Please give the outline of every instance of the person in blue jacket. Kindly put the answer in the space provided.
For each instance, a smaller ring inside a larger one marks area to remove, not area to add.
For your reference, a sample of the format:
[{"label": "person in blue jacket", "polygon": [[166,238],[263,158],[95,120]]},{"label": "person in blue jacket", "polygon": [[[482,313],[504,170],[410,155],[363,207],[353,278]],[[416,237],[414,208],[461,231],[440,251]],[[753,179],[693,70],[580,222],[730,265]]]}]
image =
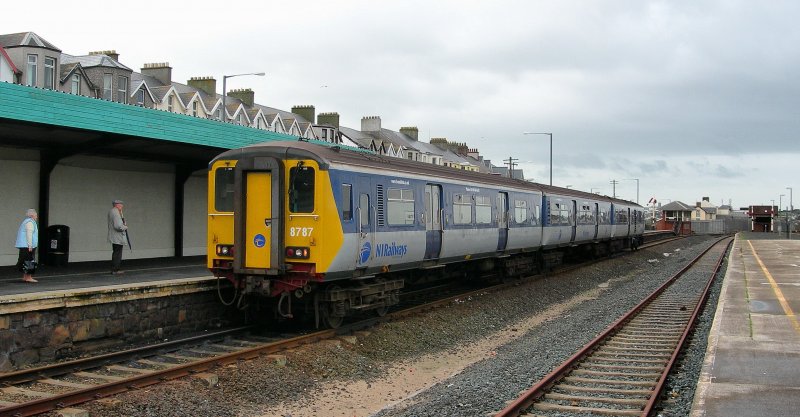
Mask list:
[{"label": "person in blue jacket", "polygon": [[19,256],[16,266],[23,274],[23,282],[39,282],[32,277],[34,271],[29,271],[24,266],[25,261],[34,261],[36,248],[38,247],[38,225],[37,221],[38,217],[36,210],[32,209],[28,209],[26,213],[26,217],[20,225],[17,235],[15,247],[19,249]]}]

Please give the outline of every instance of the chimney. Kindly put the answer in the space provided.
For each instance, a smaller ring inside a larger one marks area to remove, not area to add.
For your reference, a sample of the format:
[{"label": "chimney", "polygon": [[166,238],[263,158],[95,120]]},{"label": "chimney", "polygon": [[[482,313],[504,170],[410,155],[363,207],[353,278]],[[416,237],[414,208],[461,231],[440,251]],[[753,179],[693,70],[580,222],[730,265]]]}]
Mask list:
[{"label": "chimney", "polygon": [[470,148],[468,151],[467,155],[477,160],[481,159],[480,158],[478,150],[475,148]]},{"label": "chimney", "polygon": [[193,77],[186,83],[191,87],[201,90],[215,98],[216,94],[216,82],[215,78],[210,76],[204,77]]},{"label": "chimney", "polygon": [[167,61],[162,63],[145,63],[141,69],[141,73],[146,76],[149,76],[155,78],[163,84],[166,85],[171,85],[171,73],[172,69]]},{"label": "chimney", "polygon": [[332,126],[337,129],[339,129],[339,121],[340,117],[338,113],[334,112],[328,113],[320,113],[317,117],[317,124],[320,125]]},{"label": "chimney", "polygon": [[103,51],[97,51],[89,52],[90,57],[91,56],[96,55],[105,55],[109,57],[118,62],[119,62],[119,54],[114,50],[105,50]]},{"label": "chimney", "polygon": [[405,135],[409,137],[414,141],[418,141],[418,128],[416,127],[401,127],[400,129],[400,133]]},{"label": "chimney", "polygon": [[381,120],[379,116],[365,116],[367,117],[362,117],[361,122],[361,132],[381,132]]},{"label": "chimney", "polygon": [[710,202],[710,198],[708,197],[702,197],[702,200],[706,202]]},{"label": "chimney", "polygon": [[701,202],[696,202],[696,207],[699,208],[701,207]]},{"label": "chimney", "polygon": [[249,89],[235,89],[231,91],[226,94],[230,97],[236,98],[242,101],[246,106],[251,107],[254,105],[254,90],[247,88]]},{"label": "chimney", "polygon": [[293,106],[291,112],[300,116],[305,119],[309,122],[313,124],[315,119],[315,106],[311,105],[299,105],[297,106]]}]

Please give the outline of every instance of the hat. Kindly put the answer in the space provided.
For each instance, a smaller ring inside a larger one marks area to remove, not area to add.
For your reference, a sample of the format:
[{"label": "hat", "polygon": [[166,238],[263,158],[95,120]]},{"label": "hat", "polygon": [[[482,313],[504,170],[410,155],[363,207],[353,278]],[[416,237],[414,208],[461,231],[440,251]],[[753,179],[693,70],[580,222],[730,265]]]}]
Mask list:
[{"label": "hat", "polygon": [[124,204],[125,203],[121,200],[113,200],[112,205],[120,204]]}]

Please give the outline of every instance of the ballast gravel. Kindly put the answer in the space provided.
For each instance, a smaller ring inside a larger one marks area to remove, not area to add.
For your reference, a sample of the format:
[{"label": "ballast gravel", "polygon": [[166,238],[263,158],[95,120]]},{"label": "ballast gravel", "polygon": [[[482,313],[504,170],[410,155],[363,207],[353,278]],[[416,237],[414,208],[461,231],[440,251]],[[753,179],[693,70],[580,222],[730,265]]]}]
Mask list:
[{"label": "ballast gravel", "polygon": [[[348,339],[320,343],[285,352],[286,364],[266,358],[237,363],[213,370],[219,379],[212,387],[203,379],[189,377],[129,392],[105,400],[79,405],[93,416],[188,416],[248,417],[253,416],[377,416],[484,416],[496,412],[574,353],[715,241],[714,237],[695,236],[610,259],[574,271],[527,280],[500,292],[481,293],[420,315],[388,323]],[[668,381],[670,399],[661,416],[687,415],[705,350],[705,334],[710,326],[720,284],[716,285],[693,341],[677,374]]]}]

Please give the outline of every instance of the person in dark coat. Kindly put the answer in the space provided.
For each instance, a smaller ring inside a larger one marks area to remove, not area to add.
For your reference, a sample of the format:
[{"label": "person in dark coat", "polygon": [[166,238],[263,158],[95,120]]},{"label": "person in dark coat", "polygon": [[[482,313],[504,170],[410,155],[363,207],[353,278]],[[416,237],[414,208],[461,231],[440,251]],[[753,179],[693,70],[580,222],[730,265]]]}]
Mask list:
[{"label": "person in dark coat", "polygon": [[15,246],[19,251],[19,256],[16,266],[23,274],[23,282],[39,282],[32,277],[35,270],[27,270],[24,265],[26,261],[35,261],[35,252],[38,246],[38,213],[33,209],[28,209],[26,213],[26,217],[21,223],[18,232]]},{"label": "person in dark coat", "polygon": [[123,200],[114,200],[112,203],[113,206],[108,214],[108,240],[112,246],[112,257],[111,274],[116,275],[125,273],[121,269],[121,264],[123,247],[126,241],[126,232],[128,228],[123,215]]}]

